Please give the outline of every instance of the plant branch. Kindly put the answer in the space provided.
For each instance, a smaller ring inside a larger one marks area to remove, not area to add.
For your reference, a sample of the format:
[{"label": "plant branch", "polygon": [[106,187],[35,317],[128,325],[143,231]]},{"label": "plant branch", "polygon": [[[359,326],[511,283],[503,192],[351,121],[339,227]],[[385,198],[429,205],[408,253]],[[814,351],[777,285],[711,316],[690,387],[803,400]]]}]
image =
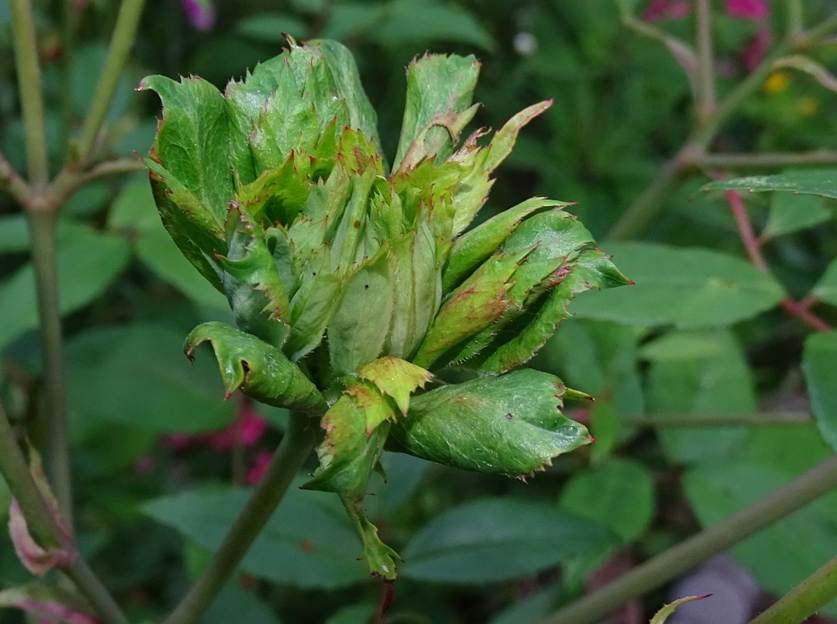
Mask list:
[{"label": "plant branch", "polygon": [[30,182],[36,187],[42,187],[48,182],[49,172],[40,71],[36,38],[31,3],[27,0],[10,0],[15,59],[19,93],[24,126],[26,152]]},{"label": "plant branch", "polygon": [[797,36],[803,31],[804,26],[802,4],[801,0],[786,0],[787,25],[786,32],[789,39],[795,38]]},{"label": "plant branch", "polygon": [[698,118],[702,120],[708,118],[714,111],[716,107],[715,90],[715,78],[712,35],[712,17],[710,0],[696,0],[696,35],[698,56],[696,101]]},{"label": "plant branch", "polygon": [[771,412],[773,413],[728,415],[716,414],[681,414],[629,415],[624,417],[623,424],[633,426],[666,427],[694,427],[699,428],[737,426],[766,426],[805,425],[813,422],[811,416],[804,412]]},{"label": "plant branch", "polygon": [[654,589],[690,569],[700,562],[727,549],[833,490],[837,485],[837,455],[833,455],[783,487],[659,555],[647,561],[611,583],[558,610],[546,622],[553,624],[592,624],[604,618],[630,599]]},{"label": "plant branch", "polygon": [[82,172],[66,169],[62,170],[49,187],[49,205],[57,208],[69,200],[78,189],[88,182],[105,176],[142,171],[146,168],[141,159],[133,157],[125,157],[101,162]]},{"label": "plant branch", "polygon": [[45,548],[60,548],[72,554],[72,563],[62,570],[86,597],[107,624],[127,624],[127,620],[110,594],[76,550],[75,546],[58,525],[33,478],[26,461],[16,441],[14,432],[2,405],[0,403],[0,469],[26,521],[28,530],[39,545]]},{"label": "plant branch", "polygon": [[70,160],[85,164],[90,156],[107,113],[127,57],[134,44],[137,29],[145,0],[123,0],[120,6],[115,28],[111,40],[105,63],[92,96],[90,107],[85,118],[75,151],[75,157]]},{"label": "plant branch", "polygon": [[694,156],[691,162],[696,167],[708,169],[769,169],[787,167],[832,165],[837,164],[837,151],[831,150],[816,150],[807,152],[784,152],[742,153],[707,153]]},{"label": "plant branch", "polygon": [[56,251],[56,213],[50,210],[31,209],[27,211],[31,240],[31,250],[36,285],[41,343],[47,419],[47,470],[56,493],[60,508],[68,523],[72,528],[72,486],[70,468],[67,418],[66,413],[66,394],[63,371],[63,345],[60,315]]},{"label": "plant branch", "polygon": [[[736,191],[728,190],[725,195],[737,225],[739,236],[751,262],[757,269],[769,275],[771,271],[761,251],[759,240],[754,231],[746,208],[740,194]],[[799,319],[816,331],[829,331],[831,326],[811,311],[808,306],[788,296],[781,301],[782,308],[790,315]]]},{"label": "plant branch", "polygon": [[628,239],[642,231],[658,212],[667,194],[675,186],[682,171],[691,167],[695,160],[702,156],[714,140],[722,126],[734,113],[746,98],[756,91],[772,71],[774,62],[795,49],[803,49],[817,43],[837,28],[837,12],[806,32],[800,33],[792,39],[786,38],[763,60],[761,64],[725,96],[711,114],[695,127],[675,157],[664,164],[646,188],[626,210],[608,233],[608,237],[614,239]]},{"label": "plant branch", "polygon": [[7,189],[14,199],[21,205],[26,202],[31,194],[31,190],[26,182],[8,161],[0,151],[0,189],[4,188]]},{"label": "plant branch", "polygon": [[195,584],[163,624],[192,624],[198,621],[231,576],[278,506],[299,469],[310,454],[314,444],[317,420],[303,414],[292,413],[288,430],[274,456],[262,481],[255,489],[219,548]]},{"label": "plant branch", "polygon": [[791,622],[803,622],[837,596],[837,556],[835,556],[768,609],[752,620],[750,624],[783,624]]}]

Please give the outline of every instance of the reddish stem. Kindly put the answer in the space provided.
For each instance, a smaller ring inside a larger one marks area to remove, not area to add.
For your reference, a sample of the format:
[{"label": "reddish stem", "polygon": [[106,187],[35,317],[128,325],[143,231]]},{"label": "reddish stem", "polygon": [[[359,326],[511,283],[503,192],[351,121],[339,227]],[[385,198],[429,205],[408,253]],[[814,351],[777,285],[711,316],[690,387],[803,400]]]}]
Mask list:
[{"label": "reddish stem", "polygon": [[[740,194],[733,190],[727,190],[725,195],[737,225],[740,238],[750,260],[755,267],[766,274],[770,274],[770,270],[763,256],[759,240],[755,233],[746,208]],[[833,328],[825,321],[811,311],[806,301],[800,302],[788,296],[782,300],[781,306],[789,315],[800,320],[816,331],[829,331]]]}]

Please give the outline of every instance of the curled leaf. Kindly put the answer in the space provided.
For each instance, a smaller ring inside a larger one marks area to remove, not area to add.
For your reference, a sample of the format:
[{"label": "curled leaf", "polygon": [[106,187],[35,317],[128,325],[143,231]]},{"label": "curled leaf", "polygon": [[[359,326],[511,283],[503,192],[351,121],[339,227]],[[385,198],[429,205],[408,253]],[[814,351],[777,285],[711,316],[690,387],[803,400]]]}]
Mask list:
[{"label": "curled leaf", "polygon": [[592,441],[585,427],[560,413],[565,387],[557,377],[539,371],[524,369],[498,377],[486,377],[435,389],[412,398],[408,416],[393,425],[390,437],[393,449],[443,464],[481,472],[497,473],[517,477],[525,477],[550,465],[553,458]]},{"label": "curled leaf", "polygon": [[239,389],[252,398],[268,404],[306,412],[319,413],[325,410],[326,402],[316,387],[297,366],[288,360],[280,350],[251,335],[219,322],[209,322],[197,326],[187,337],[184,349],[188,357],[192,357],[197,346],[204,342],[209,342],[214,350],[227,396]]},{"label": "curled leaf", "polygon": [[705,594],[703,595],[693,595],[687,596],[677,599],[670,603],[665,604],[661,609],[657,611],[650,621],[650,624],[665,624],[669,617],[675,613],[675,611],[683,605],[694,601],[706,599],[712,595],[710,594]]}]

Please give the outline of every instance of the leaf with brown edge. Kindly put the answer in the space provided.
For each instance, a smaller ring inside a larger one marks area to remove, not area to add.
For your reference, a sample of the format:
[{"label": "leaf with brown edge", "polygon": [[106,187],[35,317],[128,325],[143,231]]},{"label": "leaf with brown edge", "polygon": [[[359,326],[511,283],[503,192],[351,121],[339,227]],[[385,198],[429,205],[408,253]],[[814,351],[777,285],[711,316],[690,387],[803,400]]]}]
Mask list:
[{"label": "leaf with brown edge", "polygon": [[359,377],[373,383],[381,393],[389,396],[393,399],[403,415],[407,415],[411,395],[417,388],[423,388],[433,377],[430,372],[416,365],[396,357],[385,356],[367,364],[358,371]]},{"label": "leaf with brown edge", "polygon": [[316,387],[298,367],[287,359],[280,350],[250,334],[246,333],[220,322],[208,322],[198,326],[188,335],[184,348],[187,357],[192,358],[196,348],[203,342],[209,342],[213,348],[228,398],[237,389],[256,400],[271,405],[313,413],[322,413],[326,408],[325,400]]},{"label": "leaf with brown edge", "polygon": [[551,374],[529,369],[523,369],[496,377],[484,377],[427,391],[412,398],[409,414],[392,425],[389,441],[392,449],[442,464],[475,471],[501,474],[514,477],[526,477],[548,466],[556,456],[569,452],[592,441],[584,426],[564,416],[560,411],[565,388],[561,380]]}]

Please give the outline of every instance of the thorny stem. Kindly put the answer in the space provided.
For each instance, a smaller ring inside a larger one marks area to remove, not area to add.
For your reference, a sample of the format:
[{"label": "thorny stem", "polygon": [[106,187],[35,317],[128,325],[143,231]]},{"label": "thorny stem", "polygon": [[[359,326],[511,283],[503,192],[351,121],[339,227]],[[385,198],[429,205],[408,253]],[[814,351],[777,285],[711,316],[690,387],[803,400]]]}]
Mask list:
[{"label": "thorny stem", "polygon": [[0,470],[17,502],[26,521],[27,527],[36,542],[45,549],[60,548],[71,554],[72,563],[62,570],[86,597],[107,624],[127,624],[127,620],[110,594],[76,550],[75,545],[65,534],[58,525],[34,480],[23,455],[16,441],[14,432],[1,403],[0,406]]},{"label": "thorny stem", "polygon": [[601,620],[632,598],[643,594],[660,586],[688,570],[698,563],[725,550],[837,488],[837,455],[833,455],[783,487],[646,562],[609,584],[560,609],[546,620],[544,624],[592,624]]},{"label": "thorny stem", "polygon": [[195,584],[163,624],[192,624],[198,621],[231,576],[278,506],[299,469],[310,454],[314,444],[317,420],[303,414],[292,413],[287,432],[275,454],[261,483],[256,487],[217,551]]},{"label": "thorny stem", "polygon": [[30,182],[36,187],[43,187],[48,181],[49,173],[40,72],[36,38],[31,3],[27,0],[10,0],[15,58],[21,107],[24,125],[26,154]]},{"label": "thorny stem", "polygon": [[[741,241],[752,264],[761,271],[769,275],[770,269],[762,253],[760,242],[754,231],[746,208],[740,195],[737,191],[727,190],[725,196],[735,219]],[[831,326],[815,314],[805,305],[788,296],[781,301],[782,308],[790,315],[799,319],[816,331],[831,331]]]},{"label": "thorny stem", "polygon": [[804,621],[823,607],[837,596],[837,556],[835,556],[768,609],[752,620],[750,624],[793,624]]},{"label": "thorny stem", "polygon": [[47,469],[62,512],[68,522],[68,526],[72,528],[72,488],[68,442],[68,431],[65,399],[66,395],[63,371],[63,344],[60,315],[56,249],[56,215],[51,210],[27,210],[31,238],[32,259],[35,277],[40,328],[47,421]]},{"label": "thorny stem", "polygon": [[695,126],[676,156],[665,163],[648,186],[627,209],[608,233],[610,239],[628,239],[641,232],[659,211],[668,192],[673,189],[682,173],[703,156],[722,126],[734,113],[746,98],[756,91],[772,71],[774,62],[795,49],[802,49],[815,45],[837,28],[837,12],[806,32],[798,33],[793,38],[786,38],[763,60],[761,64],[724,97],[711,114]]},{"label": "thorny stem", "polygon": [[145,0],[123,0],[118,15],[105,63],[94,91],[89,109],[82,128],[76,149],[75,160],[84,164],[89,158],[108,110],[127,57],[134,43],[137,29]]},{"label": "thorny stem", "polygon": [[698,57],[697,76],[697,117],[702,120],[708,118],[714,111],[716,107],[715,94],[715,79],[712,36],[712,12],[710,0],[696,0],[696,33]]}]

